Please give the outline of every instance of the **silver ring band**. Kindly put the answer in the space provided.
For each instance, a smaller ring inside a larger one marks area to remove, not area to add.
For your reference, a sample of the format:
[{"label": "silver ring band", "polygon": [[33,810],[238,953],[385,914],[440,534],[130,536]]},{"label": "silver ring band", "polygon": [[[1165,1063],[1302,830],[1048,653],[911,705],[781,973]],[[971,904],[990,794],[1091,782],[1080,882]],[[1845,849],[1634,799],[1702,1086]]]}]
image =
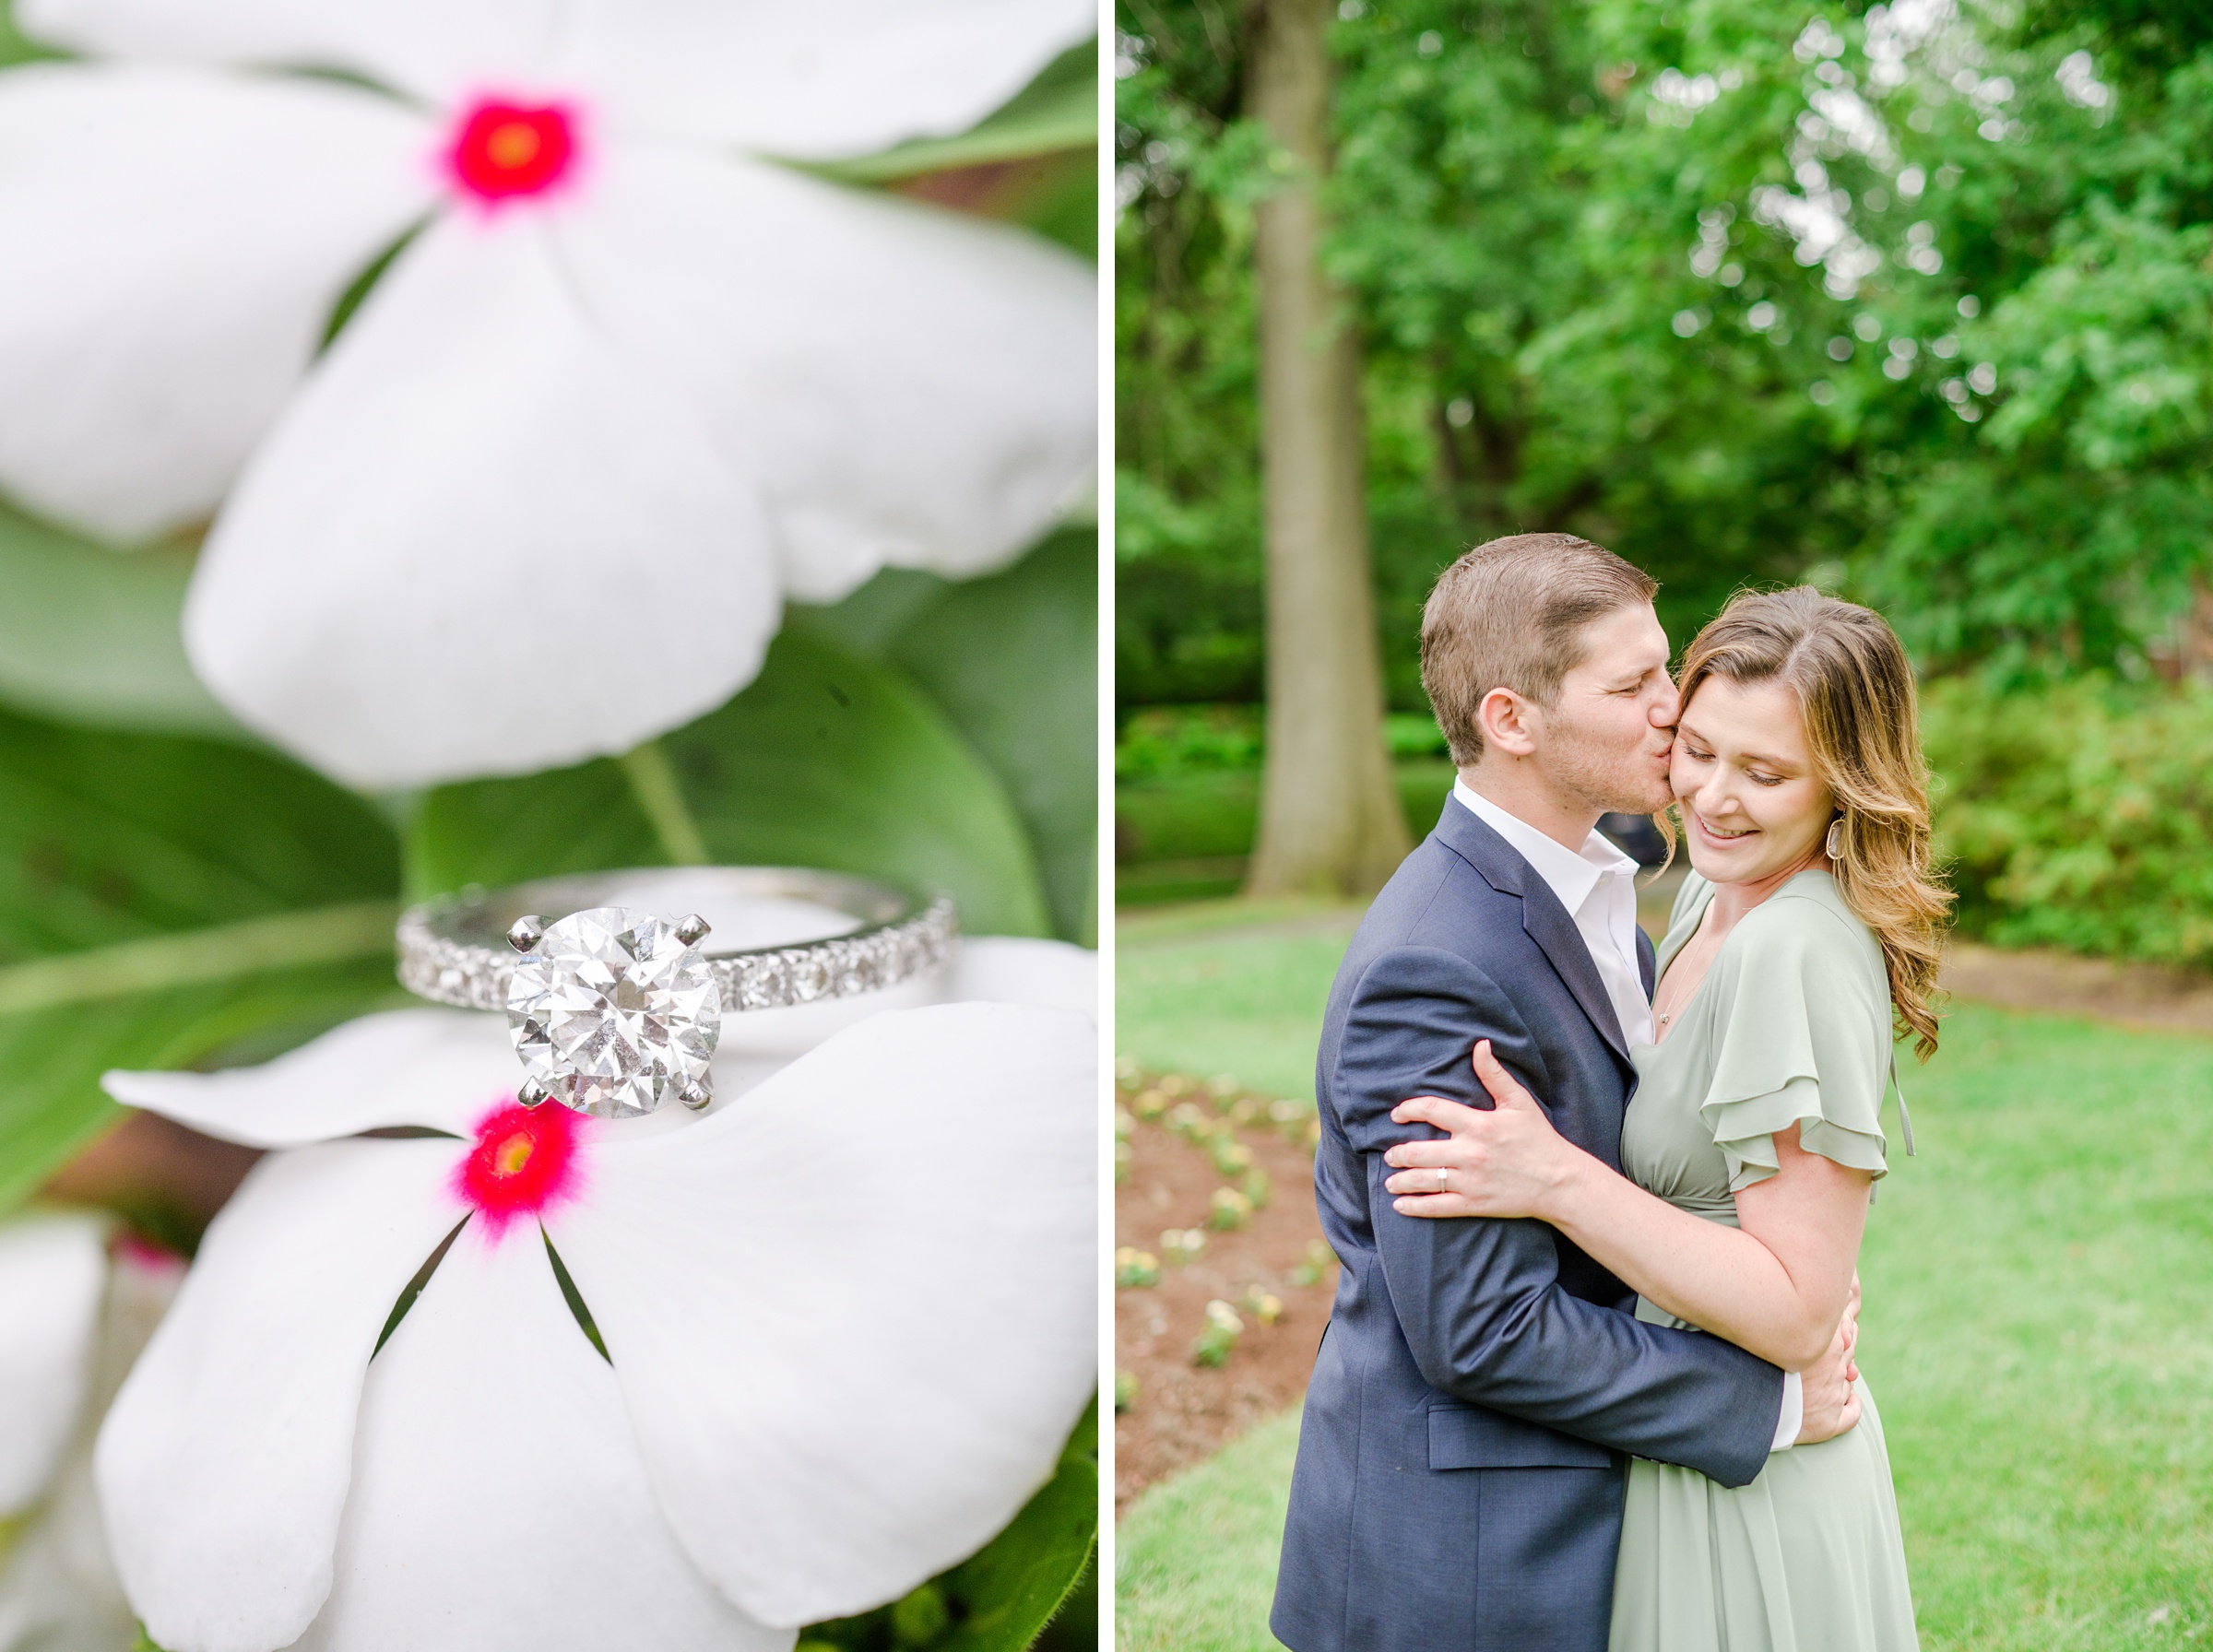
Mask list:
[{"label": "silver ring band", "polygon": [[[863,926],[848,934],[807,943],[704,954],[727,1012],[786,1008],[886,988],[949,963],[958,930],[954,904],[948,896],[926,900],[874,879],[808,868],[703,867],[680,869],[686,890],[693,892],[808,901],[861,919]],[[680,875],[675,868],[655,868],[547,879],[492,892],[473,890],[410,908],[401,915],[396,931],[398,980],[409,990],[434,1002],[474,1009],[504,1010],[518,955],[504,937],[510,925],[527,914],[549,921],[601,905],[627,881]]]}]

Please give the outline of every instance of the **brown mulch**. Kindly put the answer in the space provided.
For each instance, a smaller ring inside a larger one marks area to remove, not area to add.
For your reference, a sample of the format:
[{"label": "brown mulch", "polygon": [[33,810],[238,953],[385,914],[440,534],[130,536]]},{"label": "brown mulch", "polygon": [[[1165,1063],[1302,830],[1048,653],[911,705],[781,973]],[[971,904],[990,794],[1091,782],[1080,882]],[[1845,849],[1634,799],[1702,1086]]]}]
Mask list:
[{"label": "brown mulch", "polygon": [[[1271,1123],[1265,1113],[1238,1125],[1221,1112],[1237,1098],[1216,1099],[1194,1083],[1172,1099],[1197,1107],[1213,1130],[1229,1132],[1251,1150],[1253,1165],[1267,1176],[1270,1198],[1241,1230],[1206,1233],[1203,1250],[1179,1266],[1161,1242],[1163,1230],[1204,1229],[1216,1188],[1243,1186],[1244,1174],[1224,1176],[1208,1150],[1170,1131],[1166,1115],[1127,1126],[1129,1153],[1117,1191],[1117,1246],[1135,1247],[1159,1259],[1157,1286],[1117,1289],[1117,1375],[1135,1379],[1135,1396],[1116,1418],[1116,1492],[1118,1511],[1142,1487],[1209,1455],[1253,1422],[1295,1402],[1303,1394],[1333,1296],[1335,1265],[1314,1268],[1311,1249],[1322,1238],[1311,1195],[1311,1154],[1304,1144],[1309,1112],[1286,1124]],[[1211,1368],[1193,1363],[1192,1348],[1204,1327],[1207,1304],[1216,1299],[1231,1303],[1245,1327],[1224,1364]],[[1244,1300],[1255,1289],[1276,1296],[1283,1308],[1274,1325],[1264,1325]],[[1244,1113],[1265,1108],[1263,1098],[1245,1098]],[[1137,1096],[1123,1089],[1119,1104],[1130,1110]],[[1302,1264],[1312,1283],[1298,1283]]]},{"label": "brown mulch", "polygon": [[2213,1035],[2213,975],[2154,965],[2077,956],[2052,950],[2004,950],[1956,940],[1947,947],[1940,983],[1952,995],[2012,1009],[2090,1017],[2134,1028]]}]

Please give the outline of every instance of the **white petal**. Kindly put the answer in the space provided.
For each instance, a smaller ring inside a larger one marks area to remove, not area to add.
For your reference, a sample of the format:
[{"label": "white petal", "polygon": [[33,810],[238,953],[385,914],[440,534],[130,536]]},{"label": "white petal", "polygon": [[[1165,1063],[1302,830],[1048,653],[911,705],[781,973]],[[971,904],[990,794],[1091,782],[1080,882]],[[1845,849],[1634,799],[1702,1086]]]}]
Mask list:
[{"label": "white petal", "polygon": [[[562,1298],[536,1225],[519,1224],[490,1249],[466,1230],[372,1367],[361,1405],[354,1482],[338,1543],[337,1581],[325,1610],[296,1652],[393,1652],[396,1648],[592,1652],[648,1646],[655,1652],[786,1652],[795,1635],[748,1620],[720,1599],[684,1554],[656,1500],[612,1372],[587,1340]],[[670,1392],[660,1402],[680,1415],[689,1397]]]},{"label": "white petal", "polygon": [[763,1622],[797,1625],[887,1601],[984,1544],[1045,1481],[1095,1383],[1095,1032],[1084,1017],[1045,1008],[966,1004],[882,1014],[839,1034],[728,1108],[680,1132],[606,1142],[595,1158],[593,1193],[548,1226],[602,1333],[661,1500],[686,1550],[730,1599]]},{"label": "white petal", "polygon": [[257,1165],[213,1223],[173,1306],[124,1386],[101,1434],[94,1466],[118,1571],[153,1640],[170,1652],[262,1652],[292,1643],[313,1620],[332,1587],[334,1552],[351,1471],[356,1413],[370,1354],[399,1293],[458,1217],[445,1185],[463,1144],[436,1139],[336,1142],[275,1154]]},{"label": "white petal", "polygon": [[780,613],[755,493],[719,453],[684,398],[619,356],[582,310],[543,241],[541,218],[456,216],[432,226],[380,284],[257,454],[209,537],[186,607],[187,650],[206,684],[241,719],[336,777],[363,787],[411,785],[483,774],[526,773],[621,750],[717,705],[755,673]]},{"label": "white petal", "polygon": [[94,53],[189,62],[338,67],[443,101],[544,64],[559,38],[560,0],[382,0],[364,5],[355,0],[17,0],[17,22],[33,38]]},{"label": "white petal", "polygon": [[944,997],[953,1001],[978,1000],[1052,1006],[1079,1011],[1096,1021],[1099,1016],[1098,957],[1095,952],[1062,942],[1028,938],[964,938]]},{"label": "white petal", "polygon": [[73,1449],[45,1503],[0,1559],[0,1647],[18,1652],[129,1652],[136,1644],[136,1621],[122,1593],[108,1555],[101,1515],[92,1483],[87,1439],[82,1449]]},{"label": "white petal", "polygon": [[680,149],[628,146],[609,154],[598,187],[554,229],[609,333],[692,393],[732,457],[760,482],[774,515],[787,593],[809,601],[834,601],[885,565],[925,567],[961,576],[994,567],[1031,543],[1086,482],[1095,459],[1096,285],[1088,266],[1020,230],[746,162],[725,162]]},{"label": "white petal", "polygon": [[310,362],[337,301],[351,280],[427,208],[432,190],[421,117],[389,100],[330,82],[287,82],[189,70],[53,65],[16,68],[0,77],[0,485],[40,511],[113,537],[140,537],[210,513]]},{"label": "white petal", "polygon": [[116,1578],[93,1480],[91,1460],[94,1437],[108,1403],[174,1295],[183,1267],[172,1257],[141,1259],[125,1247],[109,1271],[92,1384],[57,1477],[11,1547],[0,1555],[0,1646],[14,1652],[124,1652],[137,1644],[136,1621]]},{"label": "white petal", "polygon": [[1021,89],[1054,54],[1095,34],[1099,14],[1091,0],[813,0],[804,6],[703,4],[701,0],[591,0],[580,7],[563,55],[579,79],[603,93],[624,124],[685,133],[799,159],[869,153],[910,136],[948,135],[965,130]]},{"label": "white petal", "polygon": [[487,1108],[514,1095],[522,1072],[503,1019],[495,1015],[426,1008],[361,1017],[265,1064],[206,1073],[109,1071],[102,1085],[119,1103],[154,1112],[217,1139],[264,1148],[298,1146],[394,1127],[421,1127],[466,1138]]},{"label": "white petal", "polygon": [[96,1330],[106,1273],[103,1222],[91,1216],[58,1215],[22,1218],[0,1228],[0,1519],[17,1514],[44,1492],[88,1398]]}]

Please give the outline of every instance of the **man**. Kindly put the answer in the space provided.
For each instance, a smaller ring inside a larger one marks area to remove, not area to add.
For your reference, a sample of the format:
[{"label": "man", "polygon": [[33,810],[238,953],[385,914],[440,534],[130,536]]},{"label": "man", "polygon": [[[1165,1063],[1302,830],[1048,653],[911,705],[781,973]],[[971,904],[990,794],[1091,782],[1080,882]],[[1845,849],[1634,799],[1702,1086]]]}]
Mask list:
[{"label": "man", "polygon": [[1321,1221],[1344,1267],[1307,1400],[1271,1627],[1297,1652],[1602,1652],[1606,1643],[1627,1454],[1689,1467],[1732,1487],[1755,1479],[1771,1451],[1841,1433],[1848,1408],[1849,1317],[1824,1363],[1798,1379],[1714,1337],[1638,1322],[1628,1290],[1547,1225],[1523,1220],[1422,1220],[1395,1212],[1383,1150],[1410,1134],[1390,1115],[1405,1097],[1430,1093],[1488,1107],[1469,1057],[1483,1037],[1569,1139],[1615,1168],[1635,1043],[1651,1043],[1651,945],[1635,927],[1634,864],[1594,831],[1602,813],[1663,808],[1676,702],[1650,577],[1600,547],[1563,534],[1499,538],[1468,552],[1437,581],[1423,615],[1423,679],[1461,775],[1436,830],[1405,861],[1369,910],[1339,971],[1325,1018],[1317,1080],[1323,1131],[1314,1173]]}]

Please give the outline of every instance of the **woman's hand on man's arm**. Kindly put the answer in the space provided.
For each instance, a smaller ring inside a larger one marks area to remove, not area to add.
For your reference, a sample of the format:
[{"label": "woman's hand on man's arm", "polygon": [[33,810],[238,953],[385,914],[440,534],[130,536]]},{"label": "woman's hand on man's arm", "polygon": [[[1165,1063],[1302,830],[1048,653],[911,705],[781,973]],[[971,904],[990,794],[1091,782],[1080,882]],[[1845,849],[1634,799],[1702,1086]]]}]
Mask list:
[{"label": "woman's hand on man's arm", "polygon": [[1406,1141],[1387,1149],[1383,1159],[1398,1171],[1385,1182],[1400,1214],[1433,1218],[1479,1216],[1554,1221],[1555,1210],[1574,1200],[1570,1190],[1579,1177],[1592,1173],[1609,1174],[1600,1162],[1559,1135],[1528,1090],[1508,1074],[1485,1039],[1474,1045],[1473,1068],[1497,1103],[1493,1110],[1479,1110],[1442,1097],[1425,1094],[1400,1103],[1391,1115],[1395,1123],[1425,1123],[1448,1133],[1441,1139]]},{"label": "woman's hand on man's arm", "polygon": [[1426,1123],[1449,1132],[1447,1139],[1396,1143],[1384,1156],[1397,1170],[1386,1184],[1402,1213],[1416,1216],[1533,1216],[1549,1222],[1651,1302],[1788,1370],[1807,1371],[1829,1353],[1849,1297],[1870,1186],[1868,1175],[1798,1148],[1796,1125],[1775,1135],[1780,1172],[1737,1196],[1741,1232],[1667,1204],[1560,1138],[1529,1092],[1478,1044],[1473,1069],[1497,1105],[1485,1112],[1429,1096],[1401,1103],[1391,1115],[1399,1123]]}]

